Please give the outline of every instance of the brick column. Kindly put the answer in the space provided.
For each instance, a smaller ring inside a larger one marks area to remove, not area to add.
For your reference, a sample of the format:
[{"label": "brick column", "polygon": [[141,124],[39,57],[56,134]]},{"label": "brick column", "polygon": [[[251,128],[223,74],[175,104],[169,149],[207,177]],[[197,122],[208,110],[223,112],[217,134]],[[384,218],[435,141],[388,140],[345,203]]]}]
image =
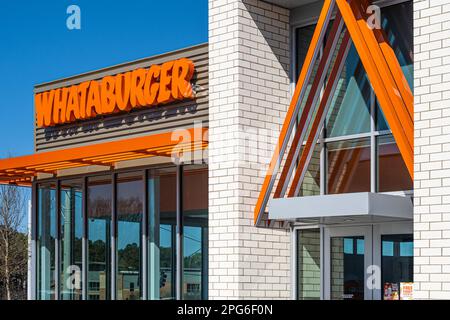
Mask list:
[{"label": "brick column", "polygon": [[275,140],[280,130],[290,99],[289,74],[289,11],[285,9],[257,0],[209,0],[209,196],[209,299],[273,299],[290,297],[290,234],[288,230],[279,228],[258,228],[253,225],[253,211],[270,157],[275,147]]},{"label": "brick column", "polygon": [[450,293],[450,0],[414,0],[414,94],[415,98],[414,113],[415,132],[414,201],[414,265],[415,299],[450,299]]}]

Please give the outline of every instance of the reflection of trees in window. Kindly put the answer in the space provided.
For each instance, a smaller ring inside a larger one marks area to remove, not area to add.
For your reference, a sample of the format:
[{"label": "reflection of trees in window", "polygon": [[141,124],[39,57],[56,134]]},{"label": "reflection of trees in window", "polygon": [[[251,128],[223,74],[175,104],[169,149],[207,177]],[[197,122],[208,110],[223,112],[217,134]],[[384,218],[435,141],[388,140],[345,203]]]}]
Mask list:
[{"label": "reflection of trees in window", "polygon": [[111,176],[97,176],[88,178],[87,206],[88,214],[88,274],[89,284],[94,283],[98,283],[98,289],[90,287],[88,294],[88,300],[104,300],[110,298],[110,282],[111,246],[110,242],[111,236],[112,191]]},{"label": "reflection of trees in window", "polygon": [[88,203],[89,213],[90,218],[101,217],[107,217],[109,218],[111,214],[111,199],[109,198],[98,197],[93,200],[89,199]]},{"label": "reflection of trees in window", "polygon": [[80,266],[82,265],[81,257],[82,259],[82,238],[75,237],[73,244],[73,254],[75,258],[76,256],[75,263]]},{"label": "reflection of trees in window", "polygon": [[127,270],[139,270],[140,260],[140,255],[139,246],[135,243],[131,243],[133,244],[129,244],[123,249],[119,249],[118,252],[119,265],[119,269],[123,271]]},{"label": "reflection of trees in window", "polygon": [[195,253],[191,254],[191,255],[184,258],[184,264],[185,268],[193,268],[191,269],[197,268],[201,268],[202,262],[202,256],[201,249],[200,249]]},{"label": "reflection of trees in window", "polygon": [[[140,198],[140,197],[128,197],[126,198],[119,198],[117,202],[117,207],[121,217],[128,216],[126,217],[131,217],[134,215],[138,215],[140,216],[142,213],[142,202]],[[136,221],[136,222],[140,221],[140,217],[137,218],[139,219],[135,220],[131,220],[130,218],[130,221]]]},{"label": "reflection of trees in window", "polygon": [[141,236],[142,228],[141,224],[143,213],[142,214],[143,204],[143,187],[141,173],[136,172],[132,173],[118,174],[116,205],[117,203],[117,260],[118,264],[117,275],[117,300],[130,300],[139,299],[141,294]]},{"label": "reflection of trees in window", "polygon": [[160,250],[160,258],[161,262],[160,263],[160,267],[165,268],[170,268],[171,266],[172,255],[172,251],[173,251],[171,247],[161,247]]},{"label": "reflection of trees in window", "polygon": [[[105,242],[101,240],[91,241],[90,239],[89,244],[89,254],[90,266],[90,270],[95,271],[104,271],[104,267],[106,259],[107,252],[106,251],[107,249],[105,245]],[[96,268],[96,265],[98,265],[100,264],[102,265]]]}]

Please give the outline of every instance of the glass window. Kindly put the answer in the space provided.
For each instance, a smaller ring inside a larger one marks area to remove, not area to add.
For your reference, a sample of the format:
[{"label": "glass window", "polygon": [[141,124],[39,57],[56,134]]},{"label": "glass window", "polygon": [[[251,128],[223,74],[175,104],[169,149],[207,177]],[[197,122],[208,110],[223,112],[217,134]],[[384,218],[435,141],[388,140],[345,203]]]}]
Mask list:
[{"label": "glass window", "polygon": [[176,299],[175,284],[175,276],[176,246],[175,236],[176,234],[176,167],[167,168],[150,170],[147,183],[148,187],[149,225],[148,255],[149,259],[148,270],[149,292],[148,297],[152,300],[159,300]]},{"label": "glass window", "polygon": [[358,54],[354,46],[352,45],[347,58],[343,69],[338,80],[338,82],[326,120],[326,137],[336,137],[370,132],[371,126],[370,104],[371,102],[371,87]]},{"label": "glass window", "polygon": [[304,60],[306,56],[315,28],[315,25],[310,25],[308,26],[302,27],[297,29],[296,32],[296,36],[297,42],[296,40],[297,48],[296,47],[297,54],[296,73],[297,77],[298,77],[300,73],[303,66]]},{"label": "glass window", "polygon": [[297,298],[300,300],[319,300],[321,297],[321,281],[320,258],[320,229],[303,229],[297,231]]},{"label": "glass window", "polygon": [[383,299],[388,300],[394,299],[396,300],[402,298],[402,284],[413,282],[413,234],[402,234],[400,235],[382,235],[381,239],[382,243],[382,269]]},{"label": "glass window", "polygon": [[[117,173],[116,198],[113,199],[112,175],[103,175],[87,177],[86,194],[83,198],[84,179],[61,180],[60,189],[60,207],[58,213],[56,201],[56,183],[37,184],[37,252],[36,256],[37,274],[37,297],[42,300],[55,299],[55,283],[59,280],[60,298],[64,300],[82,300],[82,288],[86,284],[86,299],[91,300],[106,300],[111,298],[111,276],[115,271],[116,300],[135,300],[143,298],[143,245],[144,186],[148,188],[147,206],[148,211],[147,273],[148,299],[176,299],[177,289],[175,283],[177,261],[183,264],[183,285],[181,293],[184,299],[207,299],[208,251],[208,167],[203,166],[186,166],[183,174],[182,251],[179,256],[176,250],[177,232],[177,171],[175,166],[149,169],[147,181],[143,181],[143,171],[137,172]],[[83,258],[87,258],[87,284],[82,283]],[[116,226],[112,223],[114,199],[116,204]],[[83,235],[86,230],[86,238],[87,252],[83,252]],[[116,269],[112,271],[112,259],[115,255]],[[83,200],[86,200],[86,222],[84,215]],[[55,249],[59,242],[59,256],[57,259]],[[112,246],[115,242],[117,251],[112,252]],[[55,274],[56,267],[61,270],[59,274]]]},{"label": "glass window", "polygon": [[36,252],[37,262],[36,264],[37,268],[37,298],[41,300],[55,300],[55,255],[56,229],[56,187],[54,183],[38,184],[37,191],[37,254]]},{"label": "glass window", "polygon": [[357,192],[370,192],[370,143],[369,139],[363,139],[359,140],[352,140],[327,143],[328,155],[328,163],[327,186],[328,194],[348,193]]},{"label": "glass window", "polygon": [[112,195],[111,176],[88,177],[87,198],[88,230],[88,288],[88,300],[105,300],[110,299],[110,289],[111,241],[111,213]]},{"label": "glass window", "polygon": [[407,190],[413,190],[413,183],[403,159],[392,135],[387,136],[381,136],[377,138],[378,154],[378,192],[385,192]]},{"label": "glass window", "polygon": [[61,203],[60,208],[61,256],[61,275],[60,279],[61,293],[61,300],[82,300],[82,281],[81,277],[82,267],[82,248],[83,226],[82,191],[82,180],[72,180],[70,181],[61,181],[60,198]]},{"label": "glass window", "polygon": [[[297,58],[296,65],[297,77],[299,76],[304,63],[305,58],[315,29],[315,24],[296,29],[297,47]],[[304,97],[301,102],[300,107],[299,117],[300,117],[309,95],[314,79],[316,73],[319,65],[320,59],[315,60],[310,79],[305,90]],[[319,55],[320,58],[320,52]]]},{"label": "glass window", "polygon": [[[339,137],[345,137],[351,135],[360,135],[354,138],[387,135],[390,130],[378,101],[374,94],[363,66],[353,44],[338,79],[325,122],[324,138],[329,147],[333,147],[330,142],[337,143]],[[410,88],[413,88],[413,51],[412,0],[398,4],[382,7],[381,11],[382,21],[382,27],[397,58]],[[366,152],[367,158],[356,161],[357,152],[351,151],[343,152],[348,154],[352,154],[354,162],[336,162],[337,158],[332,157],[338,154],[331,151],[327,152],[325,161],[329,184],[324,191],[331,193],[370,191],[370,170],[363,167],[363,163],[370,164],[370,154]],[[412,182],[404,165],[398,160],[402,157],[396,150],[395,143],[386,143],[382,146],[377,138],[377,144],[372,146],[367,141],[367,151],[377,149],[385,161],[378,158],[371,162],[375,170],[379,175],[373,185],[377,186],[376,191],[386,192],[412,189]],[[296,70],[298,78],[316,25],[310,25],[296,29]],[[313,164],[305,177],[301,188],[300,195],[312,195],[319,194],[320,188],[314,184],[314,180],[319,181],[320,172],[314,172],[315,168]],[[346,186],[352,176],[350,169],[364,170],[359,187],[356,182],[351,186]],[[312,82],[311,78],[301,105],[304,106]],[[386,160],[391,157],[395,159],[395,167],[389,167]],[[313,78],[318,64],[316,60],[312,74]],[[333,53],[333,62],[338,50]],[[326,73],[329,77],[331,67]],[[373,117],[375,126],[371,126]],[[330,167],[334,163],[339,167]],[[336,173],[347,175],[342,177]],[[342,159],[344,154],[340,152]]]},{"label": "glass window", "polygon": [[185,166],[183,172],[183,269],[183,299],[188,300],[194,300],[207,299],[207,293],[208,247],[208,169],[204,166],[193,166]]},{"label": "glass window", "polygon": [[117,287],[117,300],[137,300],[141,298],[141,279],[142,275],[141,270],[141,244],[143,205],[143,184],[141,171],[140,172],[126,173],[118,174],[117,181],[117,197],[116,201],[117,205],[117,265],[116,285]]},{"label": "glass window", "polygon": [[299,196],[311,196],[320,194],[320,154],[321,146],[320,144],[316,144],[308,166],[304,178],[300,187]]},{"label": "glass window", "polygon": [[364,237],[332,237],[331,242],[331,300],[363,300],[365,283],[364,276],[364,244],[365,242]]}]

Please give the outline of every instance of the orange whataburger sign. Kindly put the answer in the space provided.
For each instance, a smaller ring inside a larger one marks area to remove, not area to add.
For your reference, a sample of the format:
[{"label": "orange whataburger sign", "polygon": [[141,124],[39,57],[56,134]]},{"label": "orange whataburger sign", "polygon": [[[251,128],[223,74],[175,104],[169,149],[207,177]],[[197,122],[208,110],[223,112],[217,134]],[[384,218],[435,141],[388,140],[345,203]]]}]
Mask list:
[{"label": "orange whataburger sign", "polygon": [[156,106],[186,99],[193,99],[194,95],[191,82],[194,72],[194,65],[191,60],[184,58],[173,61],[169,61],[160,65],[153,65],[147,69],[141,68],[112,76],[106,76],[100,80],[87,81],[70,87],[60,88],[35,94],[36,123],[38,127],[48,127],[71,122],[78,120],[90,119],[97,116],[129,111],[135,108]]}]

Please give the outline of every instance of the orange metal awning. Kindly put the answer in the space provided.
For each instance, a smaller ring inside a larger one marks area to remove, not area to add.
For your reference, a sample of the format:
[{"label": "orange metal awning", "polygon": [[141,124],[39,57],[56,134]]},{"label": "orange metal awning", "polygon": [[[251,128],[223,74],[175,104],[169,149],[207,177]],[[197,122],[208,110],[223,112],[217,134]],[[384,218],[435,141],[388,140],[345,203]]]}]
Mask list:
[{"label": "orange metal awning", "polygon": [[75,168],[94,165],[108,166],[113,167],[117,162],[145,158],[156,156],[163,156],[170,157],[175,154],[205,149],[208,145],[207,128],[191,128],[175,135],[171,132],[160,133],[142,137],[132,138],[115,141],[59,150],[39,153],[19,157],[0,160],[0,184],[11,184],[29,186],[38,173],[52,174],[56,174],[58,170]]}]

